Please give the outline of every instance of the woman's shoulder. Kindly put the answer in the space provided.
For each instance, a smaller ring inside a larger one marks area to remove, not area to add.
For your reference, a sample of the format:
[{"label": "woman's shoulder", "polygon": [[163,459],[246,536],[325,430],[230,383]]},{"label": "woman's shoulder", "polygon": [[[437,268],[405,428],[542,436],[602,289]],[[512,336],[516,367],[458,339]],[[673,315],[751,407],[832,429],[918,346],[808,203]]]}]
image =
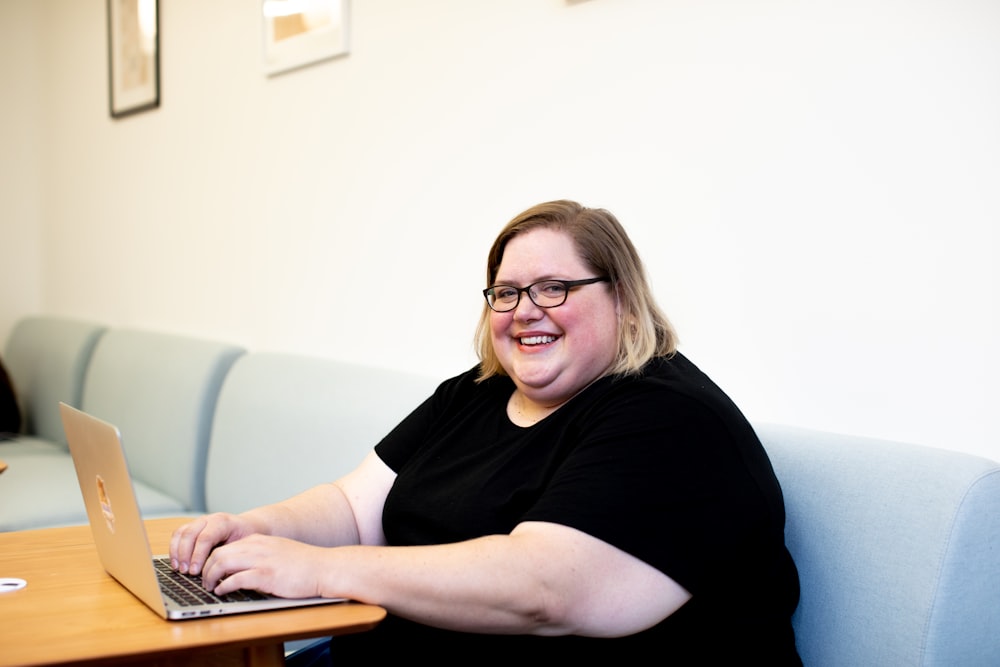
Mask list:
[{"label": "woman's shoulder", "polygon": [[609,388],[623,389],[640,388],[678,391],[683,393],[719,390],[718,386],[697,366],[679,351],[669,355],[655,357],[649,361],[636,373],[611,377],[607,383]]},{"label": "woman's shoulder", "polygon": [[665,414],[672,412],[687,413],[694,408],[699,412],[705,411],[727,419],[745,420],[742,413],[726,392],[695,364],[680,352],[676,352],[671,355],[652,358],[637,374],[608,378],[603,390],[604,401],[616,395],[624,403],[637,402],[647,406],[654,405]]},{"label": "woman's shoulder", "polygon": [[694,363],[678,350],[669,355],[654,357],[643,367],[641,375],[645,377],[685,384],[692,383],[700,384],[710,380],[706,374]]}]

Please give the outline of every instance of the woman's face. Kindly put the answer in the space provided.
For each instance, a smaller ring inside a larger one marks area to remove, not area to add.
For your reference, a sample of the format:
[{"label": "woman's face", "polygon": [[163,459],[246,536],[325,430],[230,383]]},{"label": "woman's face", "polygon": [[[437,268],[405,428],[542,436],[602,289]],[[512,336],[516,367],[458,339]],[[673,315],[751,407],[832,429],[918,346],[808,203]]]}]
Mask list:
[{"label": "woman's face", "polygon": [[[523,395],[537,405],[554,408],[562,404],[604,373],[613,364],[617,351],[617,306],[613,288],[606,282],[572,288],[563,304],[554,308],[540,308],[523,292],[516,309],[505,313],[490,312],[490,325],[492,343],[500,363]],[[552,229],[541,228],[519,234],[507,243],[494,283],[524,287],[544,279],[573,280],[598,277],[579,257],[574,241],[568,234]]]}]

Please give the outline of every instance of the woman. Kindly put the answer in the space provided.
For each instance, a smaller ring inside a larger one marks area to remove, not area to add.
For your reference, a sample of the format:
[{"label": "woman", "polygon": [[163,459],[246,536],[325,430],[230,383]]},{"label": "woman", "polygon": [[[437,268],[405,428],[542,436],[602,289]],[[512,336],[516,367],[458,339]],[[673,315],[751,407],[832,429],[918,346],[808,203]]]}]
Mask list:
[{"label": "woman", "polygon": [[759,658],[766,664],[798,664],[790,621],[798,596],[797,574],[783,541],[784,510],[780,490],[767,458],[750,425],[726,395],[675,349],[675,332],[653,301],[638,254],[613,214],[557,200],[537,206],[516,217],[501,232],[489,253],[484,308],[476,336],[481,364],[449,380],[393,430],[350,475],[280,503],[238,515],[214,514],[178,529],[170,547],[176,568],[198,574],[220,593],[248,587],[292,598],[317,594],[382,605],[390,614],[373,632],[334,640],[334,656],[359,643],[369,657],[405,641],[433,640],[437,658],[469,658],[484,649],[495,659],[527,647],[558,648],[561,657],[589,656],[601,648],[656,647],[683,663]]}]

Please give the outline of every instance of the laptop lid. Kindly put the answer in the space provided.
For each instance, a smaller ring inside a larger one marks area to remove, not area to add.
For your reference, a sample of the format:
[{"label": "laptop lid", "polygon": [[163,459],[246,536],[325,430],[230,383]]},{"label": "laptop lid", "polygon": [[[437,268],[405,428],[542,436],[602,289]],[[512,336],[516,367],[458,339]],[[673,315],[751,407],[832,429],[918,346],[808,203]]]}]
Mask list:
[{"label": "laptop lid", "polygon": [[172,620],[230,613],[236,613],[337,602],[342,600],[324,598],[290,599],[267,596],[262,600],[210,603],[197,607],[177,605],[163,595],[158,580],[148,539],[128,469],[119,429],[114,425],[60,402],[60,411],[96,548],[102,565],[109,574],[160,616]]}]

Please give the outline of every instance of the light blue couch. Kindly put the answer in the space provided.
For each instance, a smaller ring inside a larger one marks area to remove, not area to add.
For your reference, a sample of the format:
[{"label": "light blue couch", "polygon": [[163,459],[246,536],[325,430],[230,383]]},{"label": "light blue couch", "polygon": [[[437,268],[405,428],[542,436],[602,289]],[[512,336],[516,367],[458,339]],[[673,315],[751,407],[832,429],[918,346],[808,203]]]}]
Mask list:
[{"label": "light blue couch", "polygon": [[214,409],[221,385],[233,362],[246,351],[235,345],[146,331],[107,328],[101,325],[58,318],[37,317],[25,319],[16,324],[4,350],[4,360],[19,396],[28,434],[14,442],[0,443],[0,457],[10,466],[0,479],[0,531],[87,522],[80,491],[58,413],[58,401],[64,401],[107,419],[121,429],[138,500],[147,516],[166,516],[202,511],[205,506],[204,470]]},{"label": "light blue couch", "polygon": [[[395,423],[433,390],[436,380],[391,370],[294,355],[246,351],[235,345],[39,316],[19,322],[4,349],[4,360],[22,395],[29,435],[0,445],[0,456],[10,467],[0,478],[0,531],[84,521],[82,503],[53,404],[64,399],[121,426],[141,505],[148,516],[220,510],[236,511],[284,497],[350,470]],[[959,666],[1000,665],[1000,463],[957,452],[769,424],[755,424],[784,490],[788,520],[785,535],[800,572],[802,595],[794,620],[800,652],[807,666]]]},{"label": "light blue couch", "polygon": [[1000,665],[1000,463],[946,450],[760,423],[755,427],[767,450],[786,497],[786,541],[800,572],[801,598],[794,620],[801,654],[806,665],[936,666],[953,667]]}]

